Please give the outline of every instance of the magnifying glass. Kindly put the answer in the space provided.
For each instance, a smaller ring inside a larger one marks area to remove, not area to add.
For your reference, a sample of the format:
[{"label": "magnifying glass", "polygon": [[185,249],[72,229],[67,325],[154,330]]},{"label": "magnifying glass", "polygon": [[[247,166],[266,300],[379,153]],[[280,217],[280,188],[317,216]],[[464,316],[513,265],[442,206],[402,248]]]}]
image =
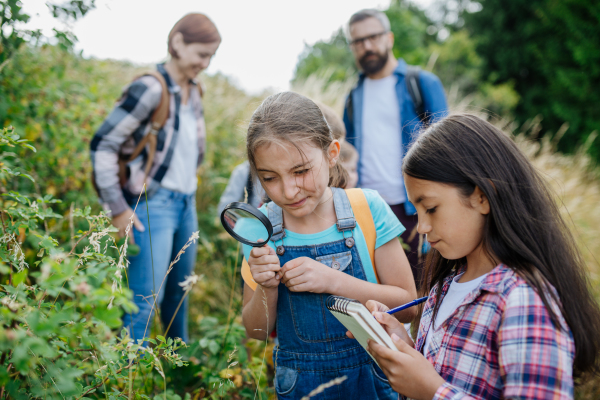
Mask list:
[{"label": "magnifying glass", "polygon": [[255,247],[261,247],[268,243],[273,233],[273,228],[268,218],[259,210],[253,206],[242,202],[234,202],[227,205],[221,214],[221,222],[226,231],[235,239],[241,243]]}]

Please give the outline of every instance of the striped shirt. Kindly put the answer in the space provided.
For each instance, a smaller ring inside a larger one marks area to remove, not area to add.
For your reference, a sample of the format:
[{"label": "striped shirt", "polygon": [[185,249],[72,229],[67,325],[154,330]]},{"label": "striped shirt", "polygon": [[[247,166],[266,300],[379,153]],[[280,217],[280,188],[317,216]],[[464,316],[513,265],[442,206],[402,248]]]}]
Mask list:
[{"label": "striped shirt", "polygon": [[[125,195],[137,197],[143,190],[147,152],[143,151],[137,158],[128,164],[130,174],[124,187],[120,187],[118,160],[129,158],[138,143],[150,130],[150,119],[153,112],[159,105],[162,92],[161,83],[155,78],[149,75],[138,78],[126,87],[122,97],[95,134],[91,143],[91,158],[96,184],[101,200],[110,210],[113,216],[125,211],[128,205]],[[160,188],[160,183],[168,169],[172,158],[179,132],[179,111],[181,103],[181,87],[175,84],[166,71],[163,64],[158,64],[157,69],[165,78],[170,94],[169,116],[165,124],[158,134],[156,151],[146,184],[146,188],[149,198]],[[197,133],[199,152],[197,166],[201,164],[205,150],[206,134],[202,101],[198,90],[193,89],[198,83],[191,81],[192,87],[188,102],[192,106],[197,122]]]},{"label": "striped shirt", "polygon": [[[572,377],[575,348],[571,332],[556,304],[549,299],[552,309],[558,317],[561,326],[558,330],[553,324],[546,308],[536,291],[512,270],[504,265],[498,265],[441,325],[430,331],[437,290],[437,284],[431,291],[423,311],[416,344],[416,349],[422,352],[427,333],[432,336],[430,347],[425,355],[446,382],[436,392],[433,400],[499,399],[573,399],[574,389]],[[453,277],[464,271],[464,267],[445,278],[442,287],[442,300],[447,292]]]}]

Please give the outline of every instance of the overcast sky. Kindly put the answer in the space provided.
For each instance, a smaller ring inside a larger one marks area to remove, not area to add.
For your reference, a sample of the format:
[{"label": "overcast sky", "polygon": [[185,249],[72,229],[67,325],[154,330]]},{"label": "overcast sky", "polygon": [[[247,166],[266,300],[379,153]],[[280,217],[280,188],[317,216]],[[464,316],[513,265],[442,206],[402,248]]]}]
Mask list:
[{"label": "overcast sky", "polygon": [[[84,56],[127,60],[138,63],[154,63],[164,60],[167,54],[166,39],[171,28],[178,19],[190,12],[202,12],[209,16],[217,26],[223,39],[222,43],[207,72],[212,73],[219,71],[233,78],[237,85],[250,92],[257,92],[269,87],[279,90],[288,89],[298,57],[306,43],[312,44],[319,40],[327,39],[340,27],[344,25],[352,14],[362,8],[386,9],[391,0],[211,0],[171,0],[167,1],[145,0],[96,0],[97,7],[71,27],[79,40],[77,48],[83,50]],[[47,0],[24,0],[24,10],[33,17],[26,26],[31,29],[41,29],[50,36],[53,28],[61,25],[50,16],[45,4]]]}]

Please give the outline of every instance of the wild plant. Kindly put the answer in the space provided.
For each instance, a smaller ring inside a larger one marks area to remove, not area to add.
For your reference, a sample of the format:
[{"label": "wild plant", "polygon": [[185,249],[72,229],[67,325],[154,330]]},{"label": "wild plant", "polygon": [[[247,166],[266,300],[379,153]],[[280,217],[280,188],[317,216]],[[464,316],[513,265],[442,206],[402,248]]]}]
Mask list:
[{"label": "wild plant", "polygon": [[[62,218],[48,206],[59,201],[48,195],[36,198],[12,190],[0,195],[1,238],[0,247],[0,316],[0,398],[7,397],[18,399],[40,398],[79,399],[102,394],[106,398],[124,395],[129,398],[149,398],[147,394],[155,391],[154,387],[147,393],[134,377],[133,371],[149,374],[154,370],[164,378],[164,361],[175,367],[186,365],[177,351],[184,345],[180,339],[165,339],[159,336],[153,348],[144,348],[132,341],[126,334],[116,335],[121,325],[121,314],[135,309],[130,292],[120,286],[121,273],[125,268],[124,247],[117,248],[110,221],[103,213],[92,216],[90,206],[83,209],[73,209],[72,217],[86,220],[88,230],[76,232],[70,251],[46,231],[43,222]],[[9,149],[23,147],[36,151],[11,128],[4,128],[0,133],[0,183],[9,179],[32,178],[22,170],[19,159]],[[116,248],[122,254],[113,254]],[[85,238],[90,244],[83,246]]]}]

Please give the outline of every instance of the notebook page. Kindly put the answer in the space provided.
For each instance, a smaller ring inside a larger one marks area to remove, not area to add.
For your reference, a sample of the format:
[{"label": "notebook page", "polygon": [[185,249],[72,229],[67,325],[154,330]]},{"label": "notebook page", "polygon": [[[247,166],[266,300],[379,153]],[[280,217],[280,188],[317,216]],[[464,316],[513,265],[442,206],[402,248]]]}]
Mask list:
[{"label": "notebook page", "polygon": [[362,328],[366,332],[370,335],[369,337],[378,343],[391,349],[396,350],[395,344],[385,330],[377,321],[369,311],[361,303],[353,303],[348,305],[348,312],[357,322]]},{"label": "notebook page", "polygon": [[[369,338],[372,338],[378,342],[380,342],[375,335],[371,336],[369,332],[363,328],[363,326],[355,317],[341,313],[331,310],[332,314],[351,332],[362,347],[366,350],[368,344],[367,342]],[[369,354],[374,361],[377,362],[370,353]]]}]

